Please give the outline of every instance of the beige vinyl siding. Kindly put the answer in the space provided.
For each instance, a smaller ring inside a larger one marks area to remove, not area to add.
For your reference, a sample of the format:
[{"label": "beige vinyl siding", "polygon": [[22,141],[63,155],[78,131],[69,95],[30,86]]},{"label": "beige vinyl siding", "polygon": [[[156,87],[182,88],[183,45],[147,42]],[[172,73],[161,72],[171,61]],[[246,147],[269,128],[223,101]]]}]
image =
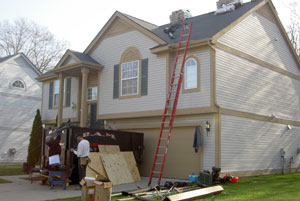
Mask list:
[{"label": "beige vinyl siding", "polygon": [[[70,107],[64,107],[63,110],[63,118],[73,118],[77,117],[77,110],[80,106],[77,104],[78,92],[78,79],[72,77],[71,86],[71,103]],[[50,109],[48,108],[49,104],[49,87],[50,83],[49,82],[45,82],[44,84],[43,91],[43,103],[42,108],[43,106],[42,115],[42,120],[56,120],[56,116],[58,113],[58,108],[54,108]],[[76,105],[76,109],[74,111],[72,108],[72,103],[73,101]],[[65,96],[64,99],[63,103],[65,106]]]},{"label": "beige vinyl siding", "polygon": [[280,30],[276,24],[270,21],[257,13],[254,13],[245,19],[222,36],[218,41],[219,42],[257,58],[264,61],[279,67],[285,70],[295,74],[300,75],[299,69],[285,40],[282,35]]},{"label": "beige vinyl siding", "polygon": [[63,65],[70,65],[76,63],[75,59],[74,59],[70,57],[66,62],[65,61]]},{"label": "beige vinyl siding", "polygon": [[[211,169],[214,165],[215,167],[215,122],[213,118],[204,118],[202,122],[202,126],[203,130],[202,134],[203,136],[203,170],[207,170],[211,171]],[[207,133],[205,125],[206,121],[209,121],[211,128],[209,132]]]},{"label": "beige vinyl siding", "polygon": [[249,61],[217,49],[217,57],[216,61],[217,67],[217,71],[216,75],[217,81],[217,102],[221,107],[234,110],[262,115],[271,116],[273,113],[276,117],[289,120],[300,121],[300,81],[268,69]]},{"label": "beige vinyl siding", "polygon": [[284,148],[286,152],[285,159],[286,157],[285,167],[290,166],[291,157],[293,157],[293,163],[291,163],[292,168],[297,168],[300,164],[300,156],[297,152],[297,148],[300,148],[300,127],[294,127],[290,130],[287,129],[287,125],[255,120],[226,115],[222,115],[221,134],[222,143],[221,144],[221,163],[222,172],[239,171],[248,171],[272,169],[281,169],[282,166],[280,154],[280,149]]},{"label": "beige vinyl siding", "polygon": [[[201,50],[201,51],[194,53],[187,54],[187,59],[190,55],[195,56],[198,60],[200,64],[200,77],[197,78],[200,79],[200,91],[198,92],[186,93],[182,93],[183,85],[182,83],[177,109],[195,108],[204,107],[209,107],[210,105],[210,54],[209,50]],[[179,60],[176,68],[179,70],[181,67],[182,61]],[[173,69],[174,62],[175,58],[173,58],[172,64],[171,68]],[[172,72],[169,73],[172,74]]]},{"label": "beige vinyl siding", "polygon": [[[104,66],[104,67],[99,76],[100,94],[98,102],[100,105],[98,111],[100,115],[107,114],[111,114],[131,112],[147,111],[163,109],[165,101],[165,97],[166,89],[165,85],[166,73],[166,61],[165,57],[158,57],[150,52],[150,48],[159,45],[138,31],[131,31],[126,33],[108,38],[102,41],[92,54],[91,57]],[[114,65],[120,63],[120,59],[122,54],[127,48],[132,46],[137,47],[142,56],[142,59],[147,58],[149,59],[148,68],[148,95],[137,98],[133,98],[118,100],[120,99],[113,99],[113,75]]]}]

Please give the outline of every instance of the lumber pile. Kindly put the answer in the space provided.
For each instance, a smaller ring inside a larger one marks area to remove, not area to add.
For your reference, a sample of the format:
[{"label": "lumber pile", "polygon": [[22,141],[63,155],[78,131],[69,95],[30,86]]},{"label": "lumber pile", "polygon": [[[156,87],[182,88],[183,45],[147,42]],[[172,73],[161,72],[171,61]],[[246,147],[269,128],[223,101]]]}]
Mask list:
[{"label": "lumber pile", "polygon": [[86,174],[87,177],[92,177],[96,178],[100,180],[107,180],[111,181],[113,185],[128,183],[140,181],[140,176],[134,156],[132,152],[120,152],[119,146],[115,145],[98,145],[99,152],[91,152],[89,157],[91,160],[87,167]]}]

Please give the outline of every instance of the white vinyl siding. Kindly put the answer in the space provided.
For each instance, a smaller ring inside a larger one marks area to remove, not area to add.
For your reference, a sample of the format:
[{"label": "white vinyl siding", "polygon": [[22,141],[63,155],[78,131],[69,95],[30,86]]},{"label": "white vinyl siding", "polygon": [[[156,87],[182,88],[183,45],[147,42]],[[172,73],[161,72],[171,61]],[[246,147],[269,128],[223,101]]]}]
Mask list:
[{"label": "white vinyl siding", "polygon": [[222,36],[218,41],[228,46],[248,54],[254,57],[274,65],[297,75],[300,75],[300,72],[291,51],[288,46],[280,30],[277,25],[257,13],[253,13],[245,19]]},{"label": "white vinyl siding", "polygon": [[121,66],[121,96],[134,95],[138,94],[139,88],[138,89],[139,83],[139,61],[131,61],[133,62],[122,63]]},{"label": "white vinyl siding", "polygon": [[190,89],[197,88],[198,79],[200,79],[197,76],[197,61],[195,59],[191,58],[187,60],[185,64],[184,83],[185,81],[184,85],[185,89]]},{"label": "white vinyl siding", "polygon": [[286,124],[281,124],[255,120],[227,115],[221,115],[221,137],[222,141],[221,146],[221,164],[222,172],[239,171],[248,171],[272,169],[281,169],[282,165],[281,164],[280,149],[283,148],[286,152],[285,158],[286,158],[285,166],[288,167],[291,157],[293,157],[292,169],[300,166],[300,156],[297,152],[297,148],[300,148],[300,127],[292,126],[292,130],[288,130]]},{"label": "white vinyl siding", "polygon": [[269,116],[275,114],[276,118],[280,118],[289,120],[300,121],[300,81],[296,80],[284,75],[268,69],[264,67],[249,61],[217,49],[217,73],[216,71],[217,79],[217,103],[223,108],[262,115]]},{"label": "white vinyl siding", "polygon": [[[40,109],[41,105],[41,93],[42,95],[41,84],[35,78],[39,76],[33,68],[27,62],[22,56],[16,56],[0,64],[0,109],[1,113],[0,118],[0,138],[2,139],[0,142],[0,163],[21,163],[26,161],[29,140],[33,122],[37,109]],[[12,88],[12,84],[17,80],[22,81],[26,90],[22,88]],[[16,151],[14,157],[9,157],[8,150],[15,147]]]},{"label": "white vinyl siding", "polygon": [[[126,33],[108,38],[103,40],[91,55],[91,57],[104,66],[104,67],[100,74],[98,79],[99,81],[100,93],[98,102],[99,106],[98,114],[113,114],[131,112],[158,110],[163,109],[165,103],[166,93],[166,61],[165,57],[157,57],[157,55],[151,53],[150,48],[158,45],[157,43],[148,38],[148,37],[137,31],[131,31]],[[113,81],[114,65],[119,64],[121,56],[127,48],[132,46],[135,47],[141,52],[142,59],[148,58],[148,95],[137,98],[121,99],[113,99]]]}]

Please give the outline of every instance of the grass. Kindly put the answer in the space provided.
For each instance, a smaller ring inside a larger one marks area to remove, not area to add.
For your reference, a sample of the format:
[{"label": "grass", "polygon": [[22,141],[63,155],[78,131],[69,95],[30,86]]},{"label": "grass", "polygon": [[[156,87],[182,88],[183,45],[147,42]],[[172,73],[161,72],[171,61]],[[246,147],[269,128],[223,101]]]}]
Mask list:
[{"label": "grass", "polygon": [[22,169],[22,166],[20,165],[0,165],[0,176],[5,176],[20,175],[24,175],[24,173]]},{"label": "grass", "polygon": [[5,183],[10,183],[12,182],[4,179],[2,179],[0,177],[0,184]]},{"label": "grass", "polygon": [[[300,173],[290,173],[292,174],[279,175],[263,176],[244,178],[240,178],[238,183],[227,183],[223,185],[224,191],[220,194],[214,197],[216,201],[287,201],[285,200],[294,201],[299,201],[300,195]],[[76,198],[59,199],[54,201],[81,201],[80,197],[74,197]],[[115,200],[121,197],[113,197],[111,201],[117,201]],[[205,198],[204,200],[214,200],[209,198]],[[197,199],[200,201],[201,199]]]}]

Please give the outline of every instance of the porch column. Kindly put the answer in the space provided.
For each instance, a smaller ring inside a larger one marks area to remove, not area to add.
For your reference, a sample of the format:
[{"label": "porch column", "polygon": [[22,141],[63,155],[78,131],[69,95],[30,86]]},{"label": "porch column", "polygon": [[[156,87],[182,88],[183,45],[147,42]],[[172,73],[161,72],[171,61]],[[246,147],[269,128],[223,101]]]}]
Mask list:
[{"label": "porch column", "polygon": [[58,112],[57,125],[58,127],[61,126],[62,122],[63,114],[63,100],[64,84],[64,78],[62,73],[59,73],[58,77],[59,79],[59,95]]},{"label": "porch column", "polygon": [[81,109],[80,122],[80,126],[82,127],[86,127],[87,125],[87,105],[86,101],[87,87],[87,81],[89,70],[88,68],[83,68],[81,69],[82,77],[82,81],[81,100]]}]

